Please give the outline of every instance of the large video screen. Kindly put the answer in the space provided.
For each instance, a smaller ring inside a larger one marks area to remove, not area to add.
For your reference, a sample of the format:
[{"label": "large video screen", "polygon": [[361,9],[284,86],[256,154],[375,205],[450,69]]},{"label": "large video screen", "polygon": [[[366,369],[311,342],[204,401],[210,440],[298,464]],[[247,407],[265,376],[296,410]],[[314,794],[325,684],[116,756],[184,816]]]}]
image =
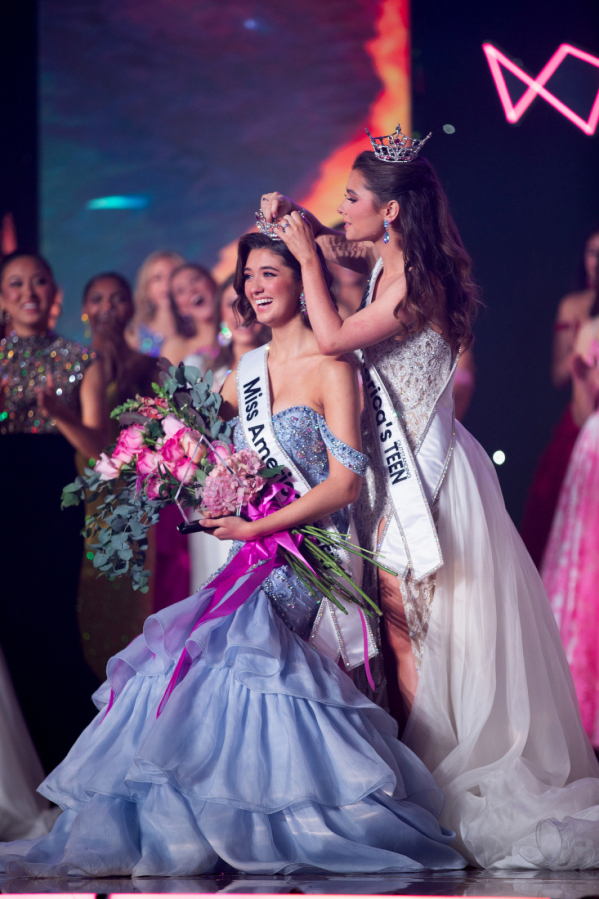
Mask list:
[{"label": "large video screen", "polygon": [[261,192],[277,189],[309,204],[326,222],[333,223],[351,162],[358,151],[369,147],[365,125],[376,135],[390,133],[399,121],[404,129],[410,128],[408,0],[296,0],[291,4],[274,0],[81,0],[40,0],[41,204],[42,251],[48,256],[65,291],[65,305],[58,329],[68,336],[84,338],[79,305],[84,284],[96,272],[116,269],[132,279],[144,258],[155,249],[170,249],[214,269],[219,278],[230,273],[233,242],[253,223]]}]

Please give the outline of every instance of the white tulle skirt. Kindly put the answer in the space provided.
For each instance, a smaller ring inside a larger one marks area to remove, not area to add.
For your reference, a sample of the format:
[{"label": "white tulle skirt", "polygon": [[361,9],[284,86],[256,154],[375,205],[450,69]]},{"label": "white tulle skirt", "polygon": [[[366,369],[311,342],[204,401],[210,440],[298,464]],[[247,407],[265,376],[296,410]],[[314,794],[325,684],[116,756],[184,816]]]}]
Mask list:
[{"label": "white tulle skirt", "polygon": [[0,648],[0,840],[30,839],[47,833],[56,817],[46,800],[35,791],[43,777],[43,770],[21,712],[3,654]]},{"label": "white tulle skirt", "polygon": [[538,573],[506,511],[494,467],[479,443],[458,423],[455,453],[441,494],[439,533],[445,564],[438,574],[418,689],[403,741],[427,764],[447,799],[441,822],[458,834],[454,846],[477,866],[502,868],[576,868],[599,866],[599,765],[582,727],[574,687],[554,617]]}]

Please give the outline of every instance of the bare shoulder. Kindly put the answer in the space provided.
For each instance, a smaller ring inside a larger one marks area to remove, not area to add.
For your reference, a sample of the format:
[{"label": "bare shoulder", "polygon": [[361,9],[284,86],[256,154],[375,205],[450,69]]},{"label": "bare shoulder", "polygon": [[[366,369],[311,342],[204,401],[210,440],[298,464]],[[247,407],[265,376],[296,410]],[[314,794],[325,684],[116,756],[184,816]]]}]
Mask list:
[{"label": "bare shoulder", "polygon": [[591,289],[587,290],[571,293],[563,297],[558,306],[557,317],[557,321],[565,321],[580,320],[586,318],[590,307],[594,298],[595,292]]}]

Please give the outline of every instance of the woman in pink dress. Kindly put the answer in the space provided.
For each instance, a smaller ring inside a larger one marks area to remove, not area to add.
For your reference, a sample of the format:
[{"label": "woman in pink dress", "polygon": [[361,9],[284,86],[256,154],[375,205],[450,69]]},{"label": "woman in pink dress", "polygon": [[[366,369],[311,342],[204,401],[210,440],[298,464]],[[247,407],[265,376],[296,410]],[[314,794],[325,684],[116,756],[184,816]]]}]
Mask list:
[{"label": "woman in pink dress", "polygon": [[599,260],[599,225],[595,225],[587,233],[583,248],[577,282],[577,289],[563,298],[558,307],[554,330],[551,377],[554,386],[561,389],[572,385],[572,397],[537,465],[525,507],[521,529],[521,536],[535,564],[540,567],[570,458],[580,430],[590,413],[586,391],[572,370],[578,331],[591,317],[596,295],[597,279],[597,264]]},{"label": "woman in pink dress", "polygon": [[581,328],[576,344],[573,374],[580,392],[585,391],[589,408],[594,410],[587,419],[576,442],[565,477],[541,570],[542,577],[558,624],[574,680],[584,728],[593,746],[599,748],[599,479],[599,410],[596,405],[599,394],[599,317],[594,317]]}]

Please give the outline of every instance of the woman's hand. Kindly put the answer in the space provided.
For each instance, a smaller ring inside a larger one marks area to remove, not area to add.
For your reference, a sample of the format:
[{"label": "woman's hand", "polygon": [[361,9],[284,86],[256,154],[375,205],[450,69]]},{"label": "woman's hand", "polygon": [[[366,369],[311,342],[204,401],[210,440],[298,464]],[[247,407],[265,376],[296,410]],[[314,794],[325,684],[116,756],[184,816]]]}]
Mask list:
[{"label": "woman's hand", "polygon": [[285,215],[277,227],[280,233],[280,237],[295,258],[302,264],[317,257],[316,244],[311,226],[300,212],[295,211]]},{"label": "woman's hand", "polygon": [[299,211],[300,207],[290,199],[276,191],[271,193],[263,194],[261,198],[260,208],[267,222],[274,222],[295,210]]},{"label": "woman's hand", "polygon": [[213,518],[208,514],[207,518],[200,519],[200,523],[205,527],[214,529],[211,533],[220,540],[235,540],[243,542],[247,542],[256,539],[255,528],[253,522],[249,522],[238,516],[233,515],[220,518]]}]

